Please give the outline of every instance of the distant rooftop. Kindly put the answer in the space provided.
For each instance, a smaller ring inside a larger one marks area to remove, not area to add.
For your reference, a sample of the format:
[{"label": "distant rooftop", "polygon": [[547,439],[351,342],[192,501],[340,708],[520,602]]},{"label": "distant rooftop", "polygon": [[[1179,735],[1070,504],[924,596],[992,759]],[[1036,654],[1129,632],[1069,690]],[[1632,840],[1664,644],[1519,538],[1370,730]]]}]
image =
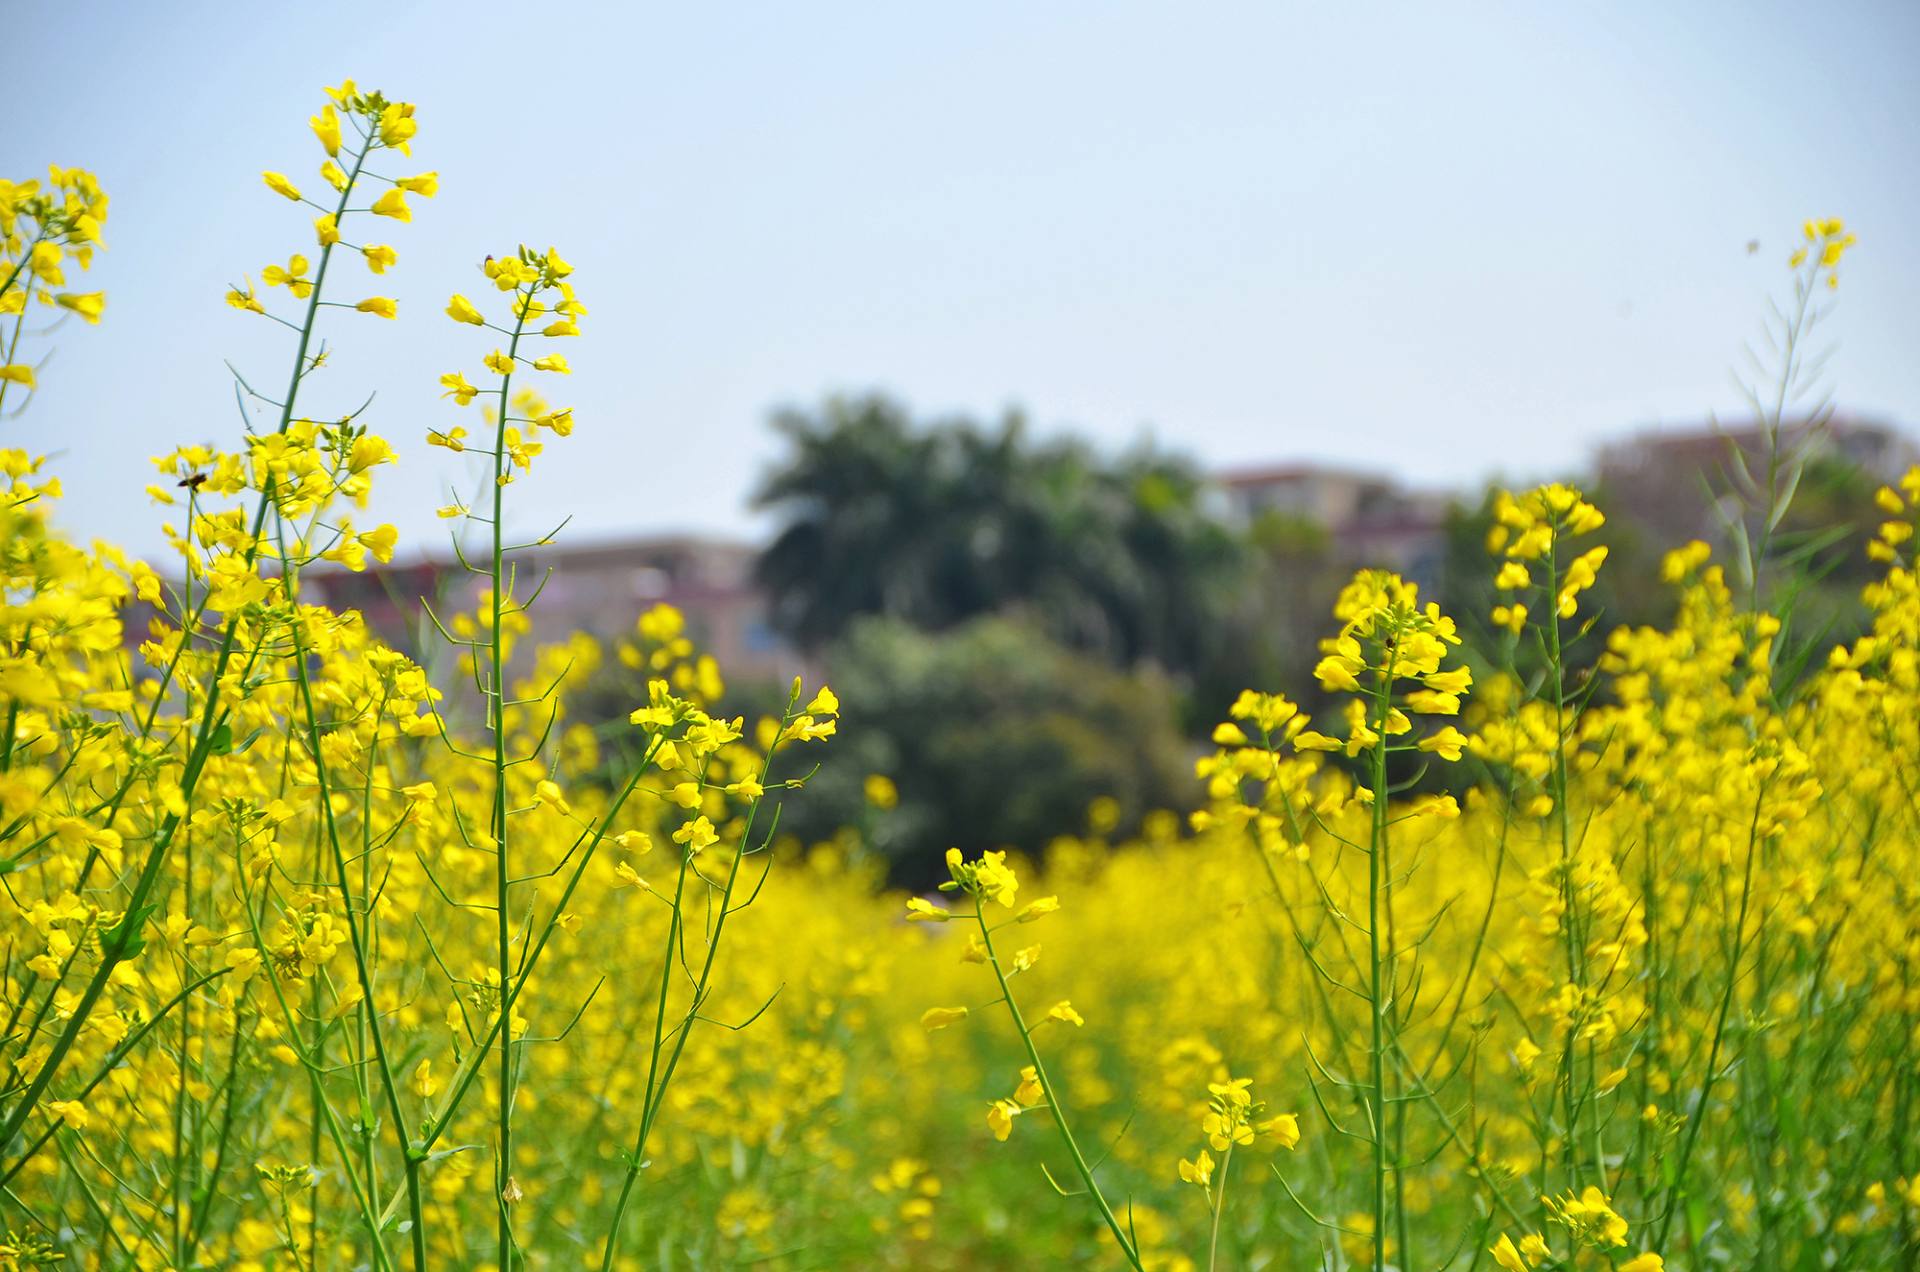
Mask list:
[{"label": "distant rooftop", "polygon": [[1215,474],[1214,480],[1223,486],[1235,488],[1304,481],[1339,480],[1360,483],[1394,484],[1395,478],[1383,472],[1305,461],[1296,461],[1276,464],[1230,468]]},{"label": "distant rooftop", "polygon": [[[1601,455],[1622,450],[1648,450],[1666,453],[1688,453],[1723,446],[1730,440],[1743,446],[1762,443],[1767,430],[1763,420],[1748,419],[1724,419],[1687,425],[1648,425],[1598,448]],[[1798,438],[1820,431],[1837,440],[1863,440],[1867,442],[1913,442],[1908,431],[1889,421],[1837,411],[1831,415],[1785,420],[1779,426],[1785,438]]]},{"label": "distant rooftop", "polygon": [[[1663,462],[1697,458],[1712,459],[1722,456],[1729,442],[1749,451],[1763,447],[1767,434],[1765,422],[1752,417],[1681,425],[1651,425],[1598,448],[1597,459],[1602,470],[1626,462],[1657,460]],[[1834,449],[1866,465],[1896,461],[1900,455],[1920,456],[1913,437],[1891,421],[1835,411],[1830,415],[1783,420],[1779,429],[1783,439],[1795,443],[1813,436],[1830,439]]]},{"label": "distant rooftop", "polygon": [[[785,678],[799,666],[798,657],[768,624],[765,598],[752,577],[758,549],[744,542],[695,534],[662,534],[531,545],[514,554],[519,596],[539,595],[533,616],[544,639],[579,630],[605,639],[629,634],[638,615],[659,602],[681,609],[698,643],[733,672],[757,678]],[[450,548],[440,554],[352,571],[337,567],[309,571],[307,581],[334,609],[359,609],[370,625],[405,650],[424,639],[422,598],[440,611],[456,612],[476,605],[487,582],[485,572],[468,572]]]}]

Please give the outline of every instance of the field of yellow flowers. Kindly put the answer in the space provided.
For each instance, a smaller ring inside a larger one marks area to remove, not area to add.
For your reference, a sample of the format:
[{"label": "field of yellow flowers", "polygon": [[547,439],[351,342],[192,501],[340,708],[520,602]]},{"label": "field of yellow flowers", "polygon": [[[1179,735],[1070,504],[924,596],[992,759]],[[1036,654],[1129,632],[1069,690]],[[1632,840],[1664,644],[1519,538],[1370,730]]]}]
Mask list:
[{"label": "field of yellow flowers", "polygon": [[[58,534],[59,475],[28,453],[0,450],[0,712],[0,1269],[716,1268],[1875,1269],[1919,1266],[1920,951],[1911,894],[1920,858],[1920,591],[1912,559],[1920,470],[1881,492],[1868,635],[1791,660],[1765,584],[1770,504],[1722,562],[1703,544],[1676,545],[1664,564],[1678,614],[1668,629],[1610,630],[1583,598],[1604,566],[1603,511],[1561,485],[1506,496],[1488,545],[1499,647],[1467,658],[1453,620],[1394,576],[1363,572],[1332,603],[1317,684],[1222,705],[1189,811],[1152,816],[1136,841],[1113,843],[1114,809],[1096,803],[1082,837],[949,862],[951,884],[932,897],[889,895],[856,832],[809,845],[780,834],[778,809],[832,753],[839,704],[830,688],[798,684],[755,719],[715,715],[722,675],[664,607],[641,615],[619,649],[544,630],[502,513],[536,486],[542,447],[594,444],[554,396],[587,313],[560,253],[522,247],[490,255],[446,314],[473,329],[471,364],[442,375],[447,413],[428,436],[389,444],[357,416],[314,418],[329,325],[396,318],[377,282],[400,258],[385,238],[437,192],[434,172],[413,173],[414,109],[346,82],[319,107],[311,177],[265,173],[295,250],[226,297],[242,317],[284,326],[287,362],[238,381],[250,432],[159,456],[153,496],[178,556],[157,568]],[[302,600],[302,573],[390,557],[395,532],[353,522],[387,464],[436,460],[420,442],[485,466],[478,496],[442,509],[481,588],[477,607],[431,617],[460,674],[442,686],[346,614]],[[0,181],[0,410],[34,391],[36,323],[51,309],[101,321],[103,296],[69,290],[102,243],[108,200],[87,172],[55,169],[45,181]],[[603,657],[648,669],[650,691],[615,732],[576,722],[569,699]],[[1812,222],[1792,268],[1800,315],[1837,276],[1845,227]]]}]

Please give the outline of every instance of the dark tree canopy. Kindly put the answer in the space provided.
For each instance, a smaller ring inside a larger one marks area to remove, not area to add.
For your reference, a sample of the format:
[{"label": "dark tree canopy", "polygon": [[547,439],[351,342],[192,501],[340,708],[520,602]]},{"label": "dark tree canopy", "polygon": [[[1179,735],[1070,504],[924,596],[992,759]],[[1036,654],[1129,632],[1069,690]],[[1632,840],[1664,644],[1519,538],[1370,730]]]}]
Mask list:
[{"label": "dark tree canopy", "polygon": [[897,784],[898,804],[867,833],[896,883],[925,890],[945,877],[941,854],[951,845],[972,853],[1010,845],[1038,851],[1055,836],[1084,827],[1090,803],[1101,796],[1116,800],[1123,834],[1151,810],[1183,808],[1197,791],[1189,750],[1176,723],[1173,692],[1164,677],[1147,668],[1124,672],[1060,645],[1017,619],[987,616],[930,634],[899,620],[869,617],[854,624],[833,650],[834,679],[843,703],[838,750],[808,783],[806,801],[794,801],[781,827],[810,840],[864,820],[862,783],[866,773],[885,773]]},{"label": "dark tree canopy", "polygon": [[862,615],[889,616],[935,632],[980,615],[1018,611],[1061,643],[1125,665],[1146,659],[1183,673],[1205,662],[1219,640],[1217,617],[1228,607],[1249,563],[1244,545],[1205,508],[1202,476],[1186,461],[1143,448],[1109,460],[1077,440],[1035,442],[1016,412],[989,428],[963,418],[917,426],[900,405],[880,396],[830,400],[817,412],[786,411],[774,420],[791,451],[756,492],[756,505],[775,513],[782,525],[758,566],[778,626],[806,649],[823,647]]}]

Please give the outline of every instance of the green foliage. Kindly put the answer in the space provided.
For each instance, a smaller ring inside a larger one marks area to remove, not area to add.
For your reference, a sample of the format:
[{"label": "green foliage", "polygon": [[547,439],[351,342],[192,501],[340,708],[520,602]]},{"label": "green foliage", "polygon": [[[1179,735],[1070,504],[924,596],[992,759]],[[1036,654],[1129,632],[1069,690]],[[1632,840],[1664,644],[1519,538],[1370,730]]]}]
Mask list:
[{"label": "green foliage", "polygon": [[861,786],[869,773],[887,774],[898,787],[899,806],[870,822],[871,836],[900,884],[923,889],[945,877],[941,854],[951,845],[970,853],[1009,845],[1036,848],[1053,837],[1082,830],[1088,804],[1105,795],[1118,801],[1122,827],[1137,825],[1142,813],[1191,802],[1191,761],[1176,725],[1173,693],[1165,678],[1146,670],[1127,675],[1064,647],[1019,620],[989,616],[934,635],[897,620],[870,618],[858,623],[831,652],[835,683],[842,687],[843,729],[835,754],[809,785],[804,807],[790,807],[782,829],[815,838],[868,819]]},{"label": "green foliage", "polygon": [[1250,557],[1243,543],[1203,507],[1204,478],[1188,462],[1144,448],[1109,461],[1080,441],[1034,442],[1017,412],[990,428],[962,419],[917,426],[900,405],[878,395],[828,401],[817,414],[789,410],[774,421],[792,452],[763,482],[755,501],[784,523],[758,564],[759,578],[771,596],[775,624],[806,648],[818,650],[863,615],[883,615],[938,631],[981,615],[1016,610],[1060,642],[1124,665],[1148,660],[1181,674],[1201,665],[1221,647],[1218,619],[1246,580]]}]

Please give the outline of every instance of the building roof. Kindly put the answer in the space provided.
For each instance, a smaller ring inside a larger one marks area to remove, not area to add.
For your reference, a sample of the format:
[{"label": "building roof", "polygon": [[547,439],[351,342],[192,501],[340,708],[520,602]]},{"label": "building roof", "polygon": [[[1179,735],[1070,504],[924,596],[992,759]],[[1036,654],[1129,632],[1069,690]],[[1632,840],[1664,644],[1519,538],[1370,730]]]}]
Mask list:
[{"label": "building roof", "polygon": [[[1636,455],[1674,457],[1721,454],[1729,441],[1742,446],[1762,444],[1766,435],[1766,423],[1754,417],[1677,425],[1650,425],[1598,448],[1601,463]],[[1803,417],[1781,421],[1781,434],[1794,439],[1819,431],[1835,438],[1872,438],[1892,441],[1906,438],[1902,430],[1888,422],[1849,414],[1835,413],[1822,417]]]},{"label": "building roof", "polygon": [[1305,480],[1330,478],[1372,483],[1393,484],[1393,477],[1380,472],[1302,461],[1285,463],[1234,468],[1220,471],[1213,478],[1218,484],[1231,488],[1239,488]]},{"label": "building roof", "polygon": [[[689,534],[667,534],[650,536],[606,537],[581,543],[559,541],[523,548],[517,555],[525,561],[558,570],[615,567],[628,564],[646,565],[662,557],[675,556],[740,563],[742,570],[759,549],[740,541]],[[308,578],[322,583],[337,576],[407,577],[460,571],[459,561],[451,551],[410,555],[385,564],[370,562],[365,571],[355,572],[333,563],[319,563],[305,571]]]}]

